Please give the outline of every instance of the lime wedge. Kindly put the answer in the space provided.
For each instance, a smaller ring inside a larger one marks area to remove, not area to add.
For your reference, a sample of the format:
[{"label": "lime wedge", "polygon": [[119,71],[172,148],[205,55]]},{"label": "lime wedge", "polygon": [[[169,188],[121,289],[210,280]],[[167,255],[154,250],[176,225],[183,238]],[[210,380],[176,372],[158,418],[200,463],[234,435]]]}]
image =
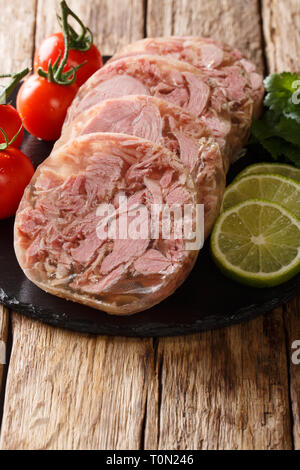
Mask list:
[{"label": "lime wedge", "polygon": [[275,286],[287,281],[300,272],[300,221],[288,211],[278,204],[267,201],[253,199],[241,203],[222,213],[215,225],[211,239],[211,250],[214,261],[227,276],[243,284],[258,287],[268,287]]},{"label": "lime wedge", "polygon": [[222,210],[224,211],[239,203],[252,198],[268,200],[279,204],[291,212],[300,220],[300,183],[288,178],[278,175],[262,175],[251,175],[235,181],[226,189],[223,202]]},{"label": "lime wedge", "polygon": [[276,174],[290,178],[300,182],[300,170],[292,166],[293,165],[274,163],[260,163],[258,164],[250,165],[241,172],[237,176],[235,180],[238,180],[246,176],[252,175],[263,174]]}]

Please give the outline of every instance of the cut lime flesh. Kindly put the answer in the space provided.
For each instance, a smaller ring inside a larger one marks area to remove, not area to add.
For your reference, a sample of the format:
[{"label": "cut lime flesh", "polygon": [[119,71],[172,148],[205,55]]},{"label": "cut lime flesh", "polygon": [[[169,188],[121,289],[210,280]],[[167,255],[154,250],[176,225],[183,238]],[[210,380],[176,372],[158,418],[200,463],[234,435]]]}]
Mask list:
[{"label": "cut lime flesh", "polygon": [[292,165],[276,163],[260,163],[258,164],[251,165],[246,168],[242,172],[238,174],[235,180],[238,180],[246,176],[252,175],[265,174],[275,174],[287,177],[293,179],[298,182],[300,182],[300,170],[292,166]]},{"label": "cut lime flesh", "polygon": [[269,287],[278,285],[290,279],[300,271],[300,221],[288,211],[278,204],[267,201],[253,199],[243,202],[229,209],[221,215],[215,225],[211,239],[211,249],[214,261],[226,275],[244,284],[257,287]]},{"label": "cut lime flesh", "polygon": [[300,183],[288,178],[278,175],[259,174],[246,176],[233,182],[226,190],[224,197],[222,209],[224,211],[239,203],[253,198],[257,198],[274,202],[279,204],[295,215],[300,221]]}]

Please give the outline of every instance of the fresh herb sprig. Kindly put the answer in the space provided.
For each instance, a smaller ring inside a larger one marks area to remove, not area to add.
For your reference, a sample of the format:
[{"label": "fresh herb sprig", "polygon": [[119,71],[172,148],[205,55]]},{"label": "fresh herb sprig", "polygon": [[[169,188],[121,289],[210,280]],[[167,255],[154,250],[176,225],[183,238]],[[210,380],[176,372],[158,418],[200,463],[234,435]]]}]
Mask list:
[{"label": "fresh herb sprig", "polygon": [[295,73],[284,72],[280,74],[272,74],[265,79],[264,84],[267,93],[264,102],[265,108],[265,112],[260,120],[254,120],[252,127],[252,135],[250,141],[250,145],[259,145],[258,153],[262,155],[262,149],[273,159],[287,161],[300,168],[300,94],[299,90],[300,84],[300,77]]}]

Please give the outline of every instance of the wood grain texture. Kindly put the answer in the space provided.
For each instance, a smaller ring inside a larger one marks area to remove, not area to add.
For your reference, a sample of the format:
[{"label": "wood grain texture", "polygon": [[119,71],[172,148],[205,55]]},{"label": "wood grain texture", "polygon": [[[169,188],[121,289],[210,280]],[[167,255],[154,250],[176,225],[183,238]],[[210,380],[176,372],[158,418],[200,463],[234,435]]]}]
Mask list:
[{"label": "wood grain texture", "polygon": [[263,23],[263,27],[265,38],[267,63],[270,71],[274,71],[281,72],[285,70],[291,70],[300,72],[299,34],[300,32],[300,4],[299,0],[262,0]]},{"label": "wood grain texture", "polygon": [[0,0],[0,12],[1,10],[0,20],[0,74],[10,73],[22,70],[26,67],[31,67],[33,47],[34,40],[35,22],[36,0],[15,1],[11,2],[6,0]]},{"label": "wood grain texture", "polygon": [[[35,24],[35,20],[36,0],[27,0],[24,2],[7,2],[7,0],[0,0],[0,9],[1,13],[0,18],[0,74],[5,74],[19,71],[26,67],[31,67],[33,48]],[[0,305],[0,341],[6,343],[8,330],[8,312],[4,307]],[[2,384],[3,366],[0,364],[0,389]],[[3,80],[0,84],[4,84],[7,80]]]},{"label": "wood grain texture", "polygon": [[9,316],[8,310],[6,309],[1,305],[0,306],[0,390],[1,392],[2,383],[5,358],[3,356],[5,353],[7,341],[8,334]]},{"label": "wood grain texture", "polygon": [[[68,4],[73,11],[89,26],[94,35],[94,42],[100,49],[103,55],[112,55],[121,47],[144,36],[144,0],[88,0],[84,1],[72,0],[68,0]],[[50,34],[59,30],[56,15],[59,8],[59,2],[56,0],[38,0],[36,39],[36,46],[46,37]]]},{"label": "wood grain texture", "polygon": [[[63,332],[13,315],[13,347],[7,383],[7,390],[1,436],[1,448],[12,449],[62,448],[67,449],[136,449],[143,445],[145,411],[155,427],[156,417],[155,393],[149,401],[146,394],[154,390],[156,381],[149,382],[155,367],[148,364],[154,359],[152,340],[95,338]],[[123,45],[142,36],[144,28],[144,2],[139,0],[99,1],[88,0],[81,2],[69,0],[69,5],[87,21],[95,33],[95,39],[104,54],[110,54]],[[36,45],[44,37],[57,30],[55,13],[53,7],[59,2],[42,0],[38,2],[37,14]],[[25,55],[32,57],[34,40]]]},{"label": "wood grain texture", "polygon": [[[239,326],[184,338],[159,340],[157,358],[160,395],[158,449],[288,449],[292,447],[285,337],[281,308],[267,317]],[[258,2],[238,0],[187,1],[183,0],[165,1],[149,0],[148,8],[147,35],[195,34],[215,37],[239,48],[263,70],[262,42]],[[155,448],[146,438],[146,448]]]},{"label": "wood grain texture", "polygon": [[[298,39],[300,31],[300,2],[297,0],[263,0],[263,7],[262,11],[266,50],[266,58],[269,70],[271,72],[293,71],[300,72],[300,55],[298,45]],[[296,449],[300,450],[300,365],[293,364],[291,360],[292,352],[291,348],[293,342],[300,339],[300,297],[286,306],[284,311],[287,340],[287,346],[288,360],[290,368],[290,384],[289,382],[291,404],[293,416],[293,435],[294,445]]]},{"label": "wood grain texture", "polygon": [[[299,298],[288,304],[285,310],[285,319],[287,334],[287,351],[289,356],[290,376],[290,394],[292,406],[293,418],[293,431],[294,447],[296,450],[300,450],[300,363],[299,365],[300,353],[300,298]],[[293,354],[296,354],[296,364],[293,360]]]},{"label": "wood grain texture", "polygon": [[1,449],[140,449],[143,437],[144,417],[147,400],[155,400],[149,394],[154,376],[152,340],[94,337],[57,330],[15,315],[13,321],[14,339],[7,385],[6,401],[3,422],[1,441]]},{"label": "wood grain texture", "polygon": [[[221,330],[180,338],[168,338],[160,340],[157,353],[157,362],[160,394],[158,448],[163,449],[292,449],[287,380],[287,368],[284,331],[281,310],[279,309],[272,314],[245,324]],[[154,448],[150,442],[146,439],[146,448]]]},{"label": "wood grain texture", "polygon": [[240,49],[248,58],[253,60],[262,71],[263,69],[262,40],[258,0],[148,0],[147,36],[154,36],[185,35],[193,35],[213,37]]}]

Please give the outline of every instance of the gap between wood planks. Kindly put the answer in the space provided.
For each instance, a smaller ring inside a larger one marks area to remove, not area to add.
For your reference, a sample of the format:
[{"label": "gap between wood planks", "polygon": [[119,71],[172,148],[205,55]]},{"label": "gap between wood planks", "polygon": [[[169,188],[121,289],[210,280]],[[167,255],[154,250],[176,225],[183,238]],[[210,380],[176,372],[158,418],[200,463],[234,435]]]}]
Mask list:
[{"label": "gap between wood planks", "polygon": [[32,62],[32,66],[33,68],[34,57],[35,49],[36,49],[35,45],[36,41],[37,21],[37,17],[38,1],[40,0],[35,0],[34,7],[34,18],[33,25],[32,44],[32,54],[31,58]]},{"label": "gap between wood planks", "polygon": [[148,0],[143,0],[144,4],[144,38],[146,38],[148,36],[147,31],[147,25],[148,9]]},{"label": "gap between wood planks", "polygon": [[268,63],[266,53],[266,44],[264,32],[263,17],[263,0],[257,0],[258,2],[259,15],[260,23],[261,38],[262,50],[262,56],[263,68],[264,76],[268,74],[269,72],[268,67]]}]

